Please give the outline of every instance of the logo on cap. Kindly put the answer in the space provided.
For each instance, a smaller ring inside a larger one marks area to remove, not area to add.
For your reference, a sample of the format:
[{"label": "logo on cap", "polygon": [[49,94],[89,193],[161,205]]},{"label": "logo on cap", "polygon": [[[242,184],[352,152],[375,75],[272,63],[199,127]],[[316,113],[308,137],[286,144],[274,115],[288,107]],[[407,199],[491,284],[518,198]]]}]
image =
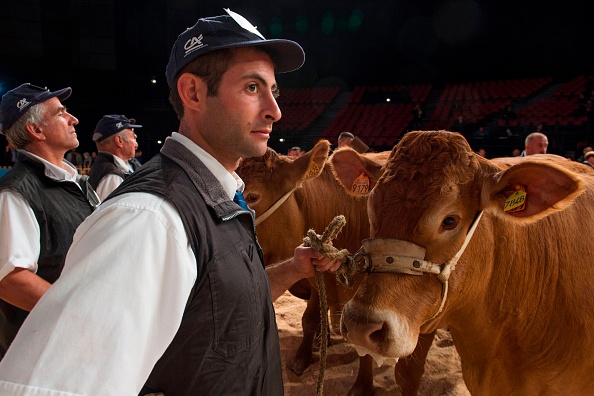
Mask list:
[{"label": "logo on cap", "polygon": [[24,110],[22,109],[26,107],[31,103],[25,99],[27,98],[24,98],[17,102],[17,108],[20,110]]},{"label": "logo on cap", "polygon": [[185,52],[185,56],[198,49],[203,47],[205,45],[202,43],[203,37],[202,33],[197,37],[193,37],[186,42],[184,46]]},{"label": "logo on cap", "polygon": [[122,122],[118,122],[116,125],[117,128],[121,128],[123,127],[123,123]]}]

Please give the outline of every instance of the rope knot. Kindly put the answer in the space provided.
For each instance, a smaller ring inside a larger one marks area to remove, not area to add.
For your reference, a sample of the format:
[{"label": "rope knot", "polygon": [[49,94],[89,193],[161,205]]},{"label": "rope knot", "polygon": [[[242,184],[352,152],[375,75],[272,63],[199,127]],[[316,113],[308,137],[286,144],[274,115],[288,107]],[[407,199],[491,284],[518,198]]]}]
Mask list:
[{"label": "rope knot", "polygon": [[337,280],[345,287],[352,288],[354,284],[353,277],[356,272],[355,264],[351,253],[346,249],[337,249],[330,242],[337,237],[346,223],[346,218],[342,215],[337,215],[330,223],[322,235],[317,234],[313,229],[309,230],[303,240],[304,246],[312,247],[316,251],[327,257],[341,262],[341,265],[336,272]]}]

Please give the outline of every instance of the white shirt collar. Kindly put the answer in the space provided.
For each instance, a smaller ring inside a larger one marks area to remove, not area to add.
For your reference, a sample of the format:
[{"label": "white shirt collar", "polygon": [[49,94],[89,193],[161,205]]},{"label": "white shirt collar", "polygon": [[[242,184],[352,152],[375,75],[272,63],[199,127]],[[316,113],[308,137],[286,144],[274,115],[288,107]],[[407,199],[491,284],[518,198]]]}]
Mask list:
[{"label": "white shirt collar", "polygon": [[44,164],[45,170],[45,175],[49,178],[54,180],[63,181],[71,181],[76,182],[77,180],[78,174],[77,170],[72,164],[65,160],[63,162],[71,171],[66,170],[55,165],[42,158],[23,149],[17,149],[17,151],[27,156]]},{"label": "white shirt collar", "polygon": [[229,196],[232,200],[236,191],[243,191],[245,186],[243,181],[235,172],[229,173],[225,167],[206,151],[185,136],[176,132],[173,132],[170,138],[182,144],[202,161],[208,169],[219,181]]}]

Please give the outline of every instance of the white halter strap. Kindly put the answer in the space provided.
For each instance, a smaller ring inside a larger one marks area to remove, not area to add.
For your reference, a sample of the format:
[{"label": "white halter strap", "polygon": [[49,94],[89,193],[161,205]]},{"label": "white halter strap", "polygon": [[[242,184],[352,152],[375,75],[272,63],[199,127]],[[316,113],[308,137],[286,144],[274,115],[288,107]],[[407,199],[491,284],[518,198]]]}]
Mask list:
[{"label": "white halter strap", "polygon": [[440,308],[428,321],[432,320],[442,311],[446,301],[448,289],[448,280],[450,275],[469,243],[475,231],[484,211],[480,211],[475,218],[466,236],[463,244],[456,254],[444,264],[438,264],[424,260],[426,249],[411,242],[401,240],[381,238],[364,239],[362,248],[355,256],[355,261],[361,260],[365,263],[363,270],[369,273],[373,272],[386,273],[397,273],[413,275],[421,275],[425,273],[435,274],[442,284],[442,294]]},{"label": "white halter strap", "polygon": [[268,209],[263,213],[261,215],[257,216],[255,220],[255,224],[256,226],[263,222],[265,220],[281,206],[290,196],[295,190],[296,189],[293,189],[289,191],[278,200]]}]

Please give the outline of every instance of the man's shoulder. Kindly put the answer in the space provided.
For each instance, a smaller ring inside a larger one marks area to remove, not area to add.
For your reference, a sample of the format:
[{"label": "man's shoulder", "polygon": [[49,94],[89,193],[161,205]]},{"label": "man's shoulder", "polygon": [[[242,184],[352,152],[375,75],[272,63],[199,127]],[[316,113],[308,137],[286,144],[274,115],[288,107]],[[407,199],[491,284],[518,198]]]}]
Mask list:
[{"label": "man's shoulder", "polygon": [[101,204],[85,221],[89,224],[101,221],[106,221],[107,223],[120,222],[124,224],[141,224],[145,231],[149,233],[151,226],[148,224],[160,224],[164,226],[168,229],[173,228],[178,229],[182,225],[179,213],[173,204],[164,197],[146,192],[128,192],[123,194],[112,197]]}]

